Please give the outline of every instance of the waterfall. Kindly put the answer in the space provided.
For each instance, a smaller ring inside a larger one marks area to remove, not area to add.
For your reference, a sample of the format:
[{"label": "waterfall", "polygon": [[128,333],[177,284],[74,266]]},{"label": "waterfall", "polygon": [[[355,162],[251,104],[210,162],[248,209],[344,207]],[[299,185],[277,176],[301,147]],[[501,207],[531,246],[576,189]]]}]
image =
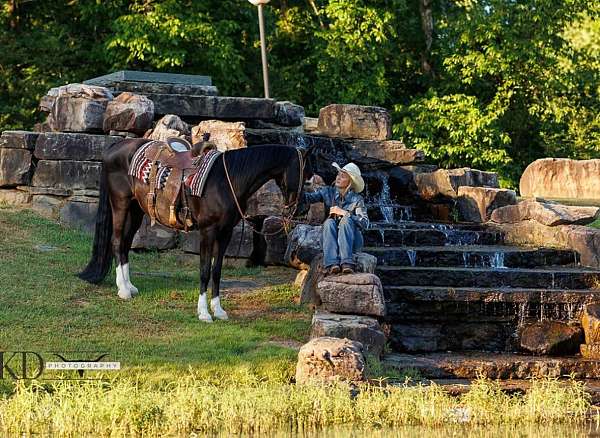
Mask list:
[{"label": "waterfall", "polygon": [[416,265],[416,258],[417,254],[415,250],[411,249],[410,250],[406,250],[407,255],[409,259],[411,267],[415,267]]}]

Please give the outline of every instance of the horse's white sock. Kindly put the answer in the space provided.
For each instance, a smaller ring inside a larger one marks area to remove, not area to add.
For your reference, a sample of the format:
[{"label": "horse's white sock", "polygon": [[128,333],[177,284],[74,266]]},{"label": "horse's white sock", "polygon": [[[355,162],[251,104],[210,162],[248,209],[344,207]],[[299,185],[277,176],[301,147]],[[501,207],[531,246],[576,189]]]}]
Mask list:
[{"label": "horse's white sock", "polygon": [[125,278],[126,283],[132,295],[136,295],[138,293],[138,289],[133,285],[130,279],[130,276],[129,263],[127,263],[122,266]]},{"label": "horse's white sock", "polygon": [[206,293],[201,293],[199,296],[197,309],[198,319],[205,322],[212,322],[212,318],[209,313],[208,310],[207,296]]},{"label": "horse's white sock", "polygon": [[132,294],[130,289],[127,283],[127,279],[125,271],[123,265],[119,264],[116,268],[116,284],[118,288],[118,296],[123,299],[128,299],[132,298]]},{"label": "horse's white sock", "polygon": [[213,311],[214,315],[217,319],[226,320],[228,319],[228,316],[226,312],[222,309],[219,296],[218,296],[211,299],[211,307]]}]

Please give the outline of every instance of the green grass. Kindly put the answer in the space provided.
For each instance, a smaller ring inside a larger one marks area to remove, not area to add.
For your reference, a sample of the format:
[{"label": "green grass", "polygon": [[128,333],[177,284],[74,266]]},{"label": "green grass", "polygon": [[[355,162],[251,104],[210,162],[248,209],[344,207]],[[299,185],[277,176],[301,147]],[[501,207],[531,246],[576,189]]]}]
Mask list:
[{"label": "green grass", "polygon": [[[293,272],[282,268],[254,269],[225,269],[224,276],[228,290],[224,295],[224,306],[232,319],[203,325],[195,317],[198,277],[195,258],[177,252],[132,254],[132,278],[141,293],[127,303],[117,298],[113,275],[101,286],[88,285],[74,276],[88,261],[91,236],[64,228],[29,211],[0,207],[0,351],[100,350],[110,352],[110,359],[122,362],[122,371],[104,374],[105,381],[0,381],[0,431],[9,434],[65,436],[146,436],[296,432],[324,431],[333,436],[357,430],[367,433],[414,426],[436,428],[449,425],[550,424],[582,422],[591,405],[581,383],[562,383],[552,380],[534,381],[526,395],[502,393],[498,384],[481,380],[463,397],[451,397],[441,387],[414,385],[416,374],[400,385],[362,384],[354,389],[344,384],[295,386],[293,380],[297,351],[293,348],[308,339],[310,312],[298,303],[298,290],[292,286]],[[378,361],[368,357],[371,378],[388,373]],[[387,382],[402,381],[406,376],[389,374]]]},{"label": "green grass", "polygon": [[600,228],[600,218],[596,219],[593,223],[589,224],[590,227],[596,228]]}]

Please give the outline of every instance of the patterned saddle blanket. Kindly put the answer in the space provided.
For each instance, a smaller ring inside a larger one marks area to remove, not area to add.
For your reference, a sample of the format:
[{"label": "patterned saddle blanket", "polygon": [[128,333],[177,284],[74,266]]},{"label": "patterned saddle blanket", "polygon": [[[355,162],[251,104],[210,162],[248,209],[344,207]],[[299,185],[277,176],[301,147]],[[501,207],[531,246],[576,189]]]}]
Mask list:
[{"label": "patterned saddle blanket", "polygon": [[[172,148],[170,142],[153,141],[146,143],[135,152],[129,167],[128,174],[150,186],[147,196],[147,211],[153,224],[157,220],[164,225],[179,229],[187,229],[192,224],[188,217],[187,198],[188,193],[198,197],[202,196],[207,177],[214,163],[222,153],[215,149],[210,149],[196,157],[192,156],[191,146],[187,142],[178,140],[178,149]],[[185,150],[180,149],[182,144],[189,148]]]}]

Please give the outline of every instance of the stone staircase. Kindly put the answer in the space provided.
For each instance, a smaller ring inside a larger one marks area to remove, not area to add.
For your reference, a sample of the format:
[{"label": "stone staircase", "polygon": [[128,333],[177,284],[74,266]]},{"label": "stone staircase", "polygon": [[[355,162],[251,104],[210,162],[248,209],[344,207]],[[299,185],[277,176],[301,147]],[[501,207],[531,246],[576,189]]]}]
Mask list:
[{"label": "stone staircase", "polygon": [[[580,266],[578,254],[572,251],[544,248],[505,246],[502,232],[482,224],[427,222],[417,207],[390,204],[379,206],[369,205],[369,216],[374,219],[370,228],[365,233],[365,251],[378,258],[376,272],[383,284],[387,308],[388,340],[393,353],[386,355],[386,364],[399,369],[415,368],[429,378],[450,377],[475,378],[478,369],[496,370],[490,377],[509,375],[514,367],[521,369],[520,375],[545,373],[549,359],[515,354],[519,349],[519,331],[525,324],[547,319],[566,322],[578,320],[585,304],[600,299],[600,271]],[[560,374],[563,369],[573,369],[580,358],[569,358],[570,367],[555,365],[546,375]],[[458,363],[445,366],[440,365],[440,353],[452,352]],[[591,362],[585,368],[599,369],[591,378],[600,378],[600,363]],[[502,361],[501,370],[493,363],[495,355]],[[483,367],[484,358],[489,365]],[[410,218],[417,220],[395,220]]]}]

